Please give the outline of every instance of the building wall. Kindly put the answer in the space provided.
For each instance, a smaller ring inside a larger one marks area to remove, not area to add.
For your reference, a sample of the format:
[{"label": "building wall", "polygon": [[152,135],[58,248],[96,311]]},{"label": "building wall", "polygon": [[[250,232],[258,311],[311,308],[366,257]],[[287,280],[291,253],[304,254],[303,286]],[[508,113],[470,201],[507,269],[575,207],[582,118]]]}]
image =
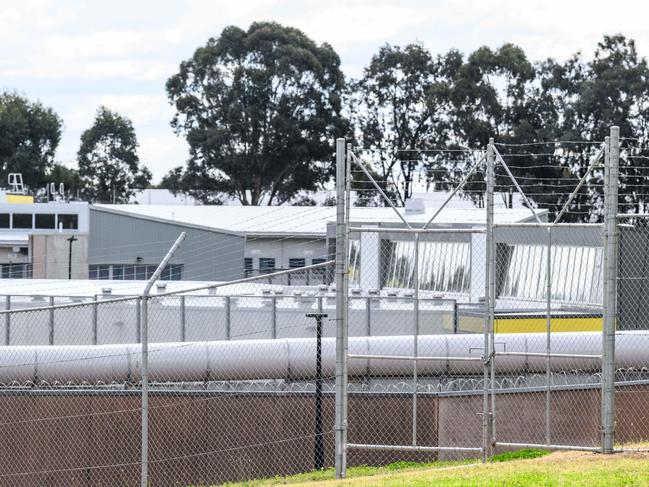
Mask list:
[{"label": "building wall", "polygon": [[32,258],[32,277],[43,279],[68,279],[70,269],[72,279],[88,279],[88,235],[79,234],[75,236],[77,240],[72,242],[71,265],[70,267],[70,248],[69,235],[58,233],[54,234],[34,234],[30,236],[30,246]]},{"label": "building wall", "polygon": [[242,236],[214,232],[176,224],[159,222],[137,217],[112,213],[91,207],[90,216],[90,232],[88,256],[88,264],[157,264],[163,259],[166,253],[181,232],[186,232],[188,236],[169,263],[183,265],[182,280],[214,280],[221,281],[241,278],[243,274],[244,247],[245,240]]},{"label": "building wall", "polygon": [[276,262],[276,268],[280,268],[285,269],[289,268],[289,260],[295,258],[301,258],[305,259],[305,264],[310,266],[312,259],[317,259],[326,258],[326,239],[320,238],[272,238],[248,237],[246,241],[245,256],[253,259],[253,269],[259,269],[259,258],[274,258]]}]

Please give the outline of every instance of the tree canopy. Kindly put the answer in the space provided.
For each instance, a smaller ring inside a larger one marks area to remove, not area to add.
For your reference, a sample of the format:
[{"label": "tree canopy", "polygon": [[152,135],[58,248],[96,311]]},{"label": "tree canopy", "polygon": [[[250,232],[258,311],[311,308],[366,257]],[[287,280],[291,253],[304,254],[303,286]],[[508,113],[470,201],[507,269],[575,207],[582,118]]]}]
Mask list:
[{"label": "tree canopy", "polygon": [[81,134],[81,144],[78,154],[79,173],[82,184],[82,193],[85,199],[92,202],[115,203],[126,203],[137,189],[144,189],[151,180],[151,173],[145,166],[141,165],[137,153],[138,144],[132,122],[127,118],[102,106],[97,111],[93,125]]},{"label": "tree canopy", "polygon": [[206,45],[198,48],[191,58],[181,63],[179,72],[167,81],[168,98],[178,111],[171,124],[178,133],[184,135],[190,147],[190,158],[184,170],[176,171],[173,183],[191,190],[194,182],[201,182],[201,191],[196,196],[209,202],[210,196],[220,192],[235,196],[243,205],[276,204],[289,200],[300,190],[314,190],[330,177],[332,171],[333,139],[345,133],[346,125],[341,113],[341,98],[344,82],[339,57],[329,44],[318,45],[299,30],[271,22],[256,22],[247,31],[233,26],[225,28],[219,37],[209,39]]},{"label": "tree canopy", "polygon": [[6,182],[9,173],[22,173],[25,184],[36,189],[47,183],[47,175],[54,164],[56,150],[60,142],[63,123],[60,117],[51,108],[43,106],[40,102],[33,102],[16,93],[4,92],[0,94],[0,180]]}]

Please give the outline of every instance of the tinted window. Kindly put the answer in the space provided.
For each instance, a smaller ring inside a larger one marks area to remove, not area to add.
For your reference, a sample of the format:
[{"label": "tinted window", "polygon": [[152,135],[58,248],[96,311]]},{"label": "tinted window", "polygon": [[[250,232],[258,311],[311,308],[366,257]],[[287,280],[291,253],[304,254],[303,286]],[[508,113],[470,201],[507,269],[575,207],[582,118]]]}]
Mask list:
[{"label": "tinted window", "polygon": [[32,228],[32,213],[27,214],[23,213],[13,213],[13,228],[30,229]]},{"label": "tinted window", "polygon": [[253,268],[253,259],[251,258],[244,258],[244,269],[247,271],[251,271]]},{"label": "tinted window", "polygon": [[55,229],[55,214],[35,214],[35,228],[40,229]]},{"label": "tinted window", "polygon": [[10,226],[10,218],[9,214],[3,213],[4,214],[0,214],[0,228],[9,228]]},{"label": "tinted window", "polygon": [[305,265],[305,259],[303,258],[293,258],[289,259],[289,268],[295,268],[304,267]]},{"label": "tinted window", "polygon": [[65,230],[78,229],[78,215],[74,214],[58,214],[58,223],[61,228]]},{"label": "tinted window", "polygon": [[260,258],[259,261],[259,267],[261,272],[269,273],[270,272],[274,271],[275,267],[275,259],[273,258]]}]

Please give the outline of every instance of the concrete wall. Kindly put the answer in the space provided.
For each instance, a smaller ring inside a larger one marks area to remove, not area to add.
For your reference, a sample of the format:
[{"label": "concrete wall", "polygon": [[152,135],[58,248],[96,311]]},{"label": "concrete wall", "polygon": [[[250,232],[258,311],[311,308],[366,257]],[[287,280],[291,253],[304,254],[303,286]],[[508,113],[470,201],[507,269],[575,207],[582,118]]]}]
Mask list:
[{"label": "concrete wall", "polygon": [[[69,235],[58,233],[53,234],[30,234],[30,247],[32,258],[32,277],[39,279],[68,279],[69,273],[70,248]],[[72,242],[71,265],[72,279],[88,279],[88,235],[79,234],[75,236],[77,240]]]},{"label": "concrete wall", "polygon": [[243,278],[243,268],[245,239],[241,236],[210,231],[176,224],[153,221],[149,219],[115,213],[91,207],[90,214],[90,232],[88,256],[88,264],[158,264],[181,232],[185,231],[188,236],[171,261],[172,264],[183,264],[182,280],[211,280],[222,281]]},{"label": "concrete wall", "polygon": [[[179,296],[171,296],[151,301],[149,305],[149,341],[154,342],[173,342],[182,340],[183,334],[186,341],[240,340],[273,338],[273,324],[277,338],[305,338],[314,336],[313,319],[304,315],[318,311],[317,298],[313,296],[289,297],[230,297],[229,314],[226,305],[226,297],[191,296],[185,297],[184,320]],[[12,314],[9,321],[9,345],[45,345],[49,343],[50,325],[53,324],[53,337],[55,345],[80,345],[93,343],[93,303],[87,298],[88,305],[72,308],[56,309],[52,315],[46,310]],[[414,327],[412,300],[408,299],[393,302],[384,297],[380,299],[359,297],[351,299],[349,314],[349,336],[388,336],[412,334]],[[97,344],[134,343],[138,341],[136,301],[102,304],[100,299],[97,308]],[[453,304],[447,301],[421,300],[420,305],[420,334],[453,333]],[[322,298],[322,310],[330,316],[323,322],[323,336],[335,337],[335,299],[330,296]],[[11,309],[49,306],[49,300],[19,301],[20,297],[12,297]],[[7,328],[4,318],[0,318],[0,343],[5,343]],[[67,298],[54,298],[54,304],[70,303]],[[4,309],[7,301],[0,297],[0,309]],[[274,298],[277,305],[271,306]],[[227,321],[228,314],[230,319],[229,327]]]},{"label": "concrete wall", "polygon": [[249,237],[246,239],[245,256],[253,259],[253,269],[259,269],[259,258],[275,258],[276,262],[276,268],[281,268],[285,269],[289,268],[289,260],[293,258],[304,258],[306,265],[311,265],[313,259],[326,258],[326,247],[324,238],[314,238],[310,239],[300,238],[275,238]]},{"label": "concrete wall", "polygon": [[[300,394],[153,392],[150,399],[150,473],[152,486],[183,485],[206,485],[302,472],[313,469],[314,435],[314,400],[312,395]],[[62,392],[35,389],[30,391],[3,390],[0,396],[0,416],[4,419],[0,433],[0,454],[3,464],[0,486],[67,486],[138,485],[140,469],[140,399],[136,390],[106,393],[86,391]],[[421,395],[418,402],[418,437],[421,445],[481,447],[481,395],[445,397]],[[411,444],[412,401],[409,395],[363,394],[349,397],[349,441],[356,443]],[[557,443],[596,447],[599,440],[599,391],[592,389],[553,392],[553,434]],[[498,394],[497,405],[497,429],[500,441],[543,442],[545,394],[541,393]],[[648,402],[649,386],[636,386],[632,389],[619,386],[616,401],[616,443],[625,444],[649,440]],[[374,452],[350,450],[349,465],[379,465],[401,460],[428,461],[438,458],[434,453]],[[323,401],[323,428],[326,466],[332,466],[334,449],[334,398],[326,394]],[[454,458],[458,456],[443,452],[439,458]]]}]

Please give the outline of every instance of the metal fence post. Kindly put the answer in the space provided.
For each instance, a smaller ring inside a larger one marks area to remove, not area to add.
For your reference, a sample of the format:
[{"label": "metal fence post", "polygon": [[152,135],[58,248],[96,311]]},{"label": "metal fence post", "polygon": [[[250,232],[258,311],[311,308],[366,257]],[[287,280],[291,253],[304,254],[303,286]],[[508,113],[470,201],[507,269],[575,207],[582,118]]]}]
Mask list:
[{"label": "metal fence post", "polygon": [[186,298],[183,294],[180,298],[180,327],[181,325],[180,334],[180,341],[185,343],[186,339]]},{"label": "metal fence post", "polygon": [[[419,316],[419,235],[417,232],[414,236],[414,269],[413,276],[414,298],[413,309],[414,313],[413,328],[413,356],[418,357]],[[417,409],[418,369],[418,363],[416,359],[413,362],[413,368],[412,423],[412,446],[417,446]]]},{"label": "metal fence post", "polygon": [[94,345],[98,345],[98,302],[97,304],[98,298],[95,294],[93,298],[92,313],[92,341]]},{"label": "metal fence post", "polygon": [[49,340],[48,338],[49,345],[54,345],[54,309],[53,307],[55,303],[55,299],[52,295],[49,299],[50,308],[49,313]]},{"label": "metal fence post", "polygon": [[271,321],[271,337],[274,339],[278,338],[277,337],[277,298],[274,294],[271,299],[271,314],[272,312]]},{"label": "metal fence post", "polygon": [[156,270],[147,283],[141,297],[142,301],[141,310],[142,314],[141,321],[142,328],[141,333],[141,409],[141,487],[148,487],[149,482],[148,467],[148,423],[149,397],[148,393],[149,385],[148,381],[149,377],[148,366],[148,303],[150,291],[153,285],[158,279],[177,249],[186,237],[186,233],[182,232],[174,243],[158,266]]},{"label": "metal fence post", "polygon": [[231,340],[231,300],[230,296],[225,296],[225,324],[226,340]]},{"label": "metal fence post", "polygon": [[[5,345],[10,345],[11,329],[11,313],[5,313]],[[11,310],[11,296],[7,295],[5,299],[5,310]]]},{"label": "metal fence post", "polygon": [[546,267],[546,351],[547,355],[546,360],[546,394],[545,415],[546,431],[545,433],[547,446],[551,444],[551,355],[551,277],[551,258],[552,238],[551,227],[547,227],[547,244]]},{"label": "metal fence post", "polygon": [[610,130],[610,135],[608,143],[608,153],[605,177],[605,228],[604,251],[605,257],[604,280],[605,284],[604,295],[602,354],[602,379],[601,383],[602,391],[602,453],[612,453],[614,445],[615,413],[615,333],[617,314],[617,282],[618,232],[617,219],[618,192],[619,138],[619,127],[613,126]]},{"label": "metal fence post", "polygon": [[486,212],[485,259],[485,302],[484,345],[483,358],[484,356],[483,377],[484,384],[483,395],[483,425],[483,442],[482,446],[483,452],[482,459],[484,463],[490,455],[490,448],[493,420],[490,402],[490,395],[493,396],[490,383],[492,370],[491,335],[493,331],[493,308],[492,285],[493,247],[493,220],[494,172],[495,157],[493,147],[494,138],[490,138],[487,149],[486,166],[486,196],[485,200]]},{"label": "metal fence post", "polygon": [[335,476],[339,479],[346,477],[346,440],[347,418],[346,402],[347,388],[347,372],[346,367],[347,359],[346,326],[346,298],[344,290],[345,281],[347,253],[346,239],[345,188],[346,163],[345,152],[345,139],[340,138],[336,140],[336,258],[335,264],[336,268],[336,373],[335,416]]}]

